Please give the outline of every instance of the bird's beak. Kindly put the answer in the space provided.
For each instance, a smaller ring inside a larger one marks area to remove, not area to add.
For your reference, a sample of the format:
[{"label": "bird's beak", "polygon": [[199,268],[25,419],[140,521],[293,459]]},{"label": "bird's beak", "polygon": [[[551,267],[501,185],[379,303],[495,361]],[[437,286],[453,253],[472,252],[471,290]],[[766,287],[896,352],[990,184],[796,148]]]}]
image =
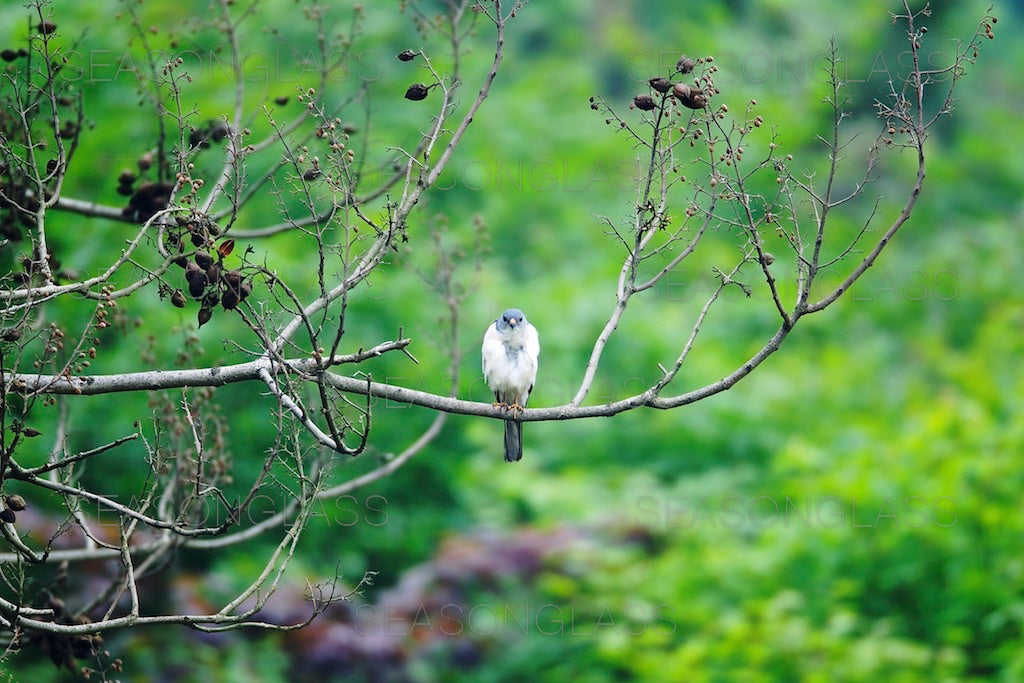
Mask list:
[{"label": "bird's beak", "polygon": [[515,318],[510,318],[509,321],[509,325],[513,327],[514,327],[518,324],[518,320]]}]

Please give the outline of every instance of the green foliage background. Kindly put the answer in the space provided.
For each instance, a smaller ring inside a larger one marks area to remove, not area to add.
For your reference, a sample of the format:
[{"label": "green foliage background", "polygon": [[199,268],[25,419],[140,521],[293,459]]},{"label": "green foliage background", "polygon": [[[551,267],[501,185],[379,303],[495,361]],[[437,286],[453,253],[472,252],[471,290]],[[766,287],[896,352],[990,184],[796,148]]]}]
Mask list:
[{"label": "green foliage background", "polygon": [[[203,640],[181,629],[150,629],[118,637],[108,647],[126,662],[122,680],[227,681],[239,680],[584,681],[1011,681],[1024,679],[1024,571],[1019,493],[1024,485],[1024,418],[1014,406],[1024,391],[1024,298],[1015,279],[1022,269],[1021,67],[1020,10],[996,7],[998,34],[959,88],[956,112],[933,133],[926,187],[912,220],[875,268],[836,307],[802,322],[779,354],[725,395],[672,412],[637,411],[606,420],[527,425],[525,459],[515,467],[501,463],[496,422],[452,416],[440,438],[397,474],[325,509],[307,535],[292,571],[297,606],[304,581],[380,571],[364,605],[400,596],[411,571],[440,566],[462,547],[502,548],[555,538],[531,572],[500,566],[502,552],[482,553],[482,569],[429,585],[421,595],[458,596],[457,603],[495,621],[465,621],[455,636],[430,613],[392,634],[402,653],[386,663],[363,658],[318,670],[302,655],[330,633],[313,627],[293,637],[246,634]],[[716,55],[722,99],[739,112],[751,98],[798,166],[820,170],[826,159],[814,135],[829,131],[821,58],[832,35],[848,61],[854,130],[871,122],[873,96],[886,86],[882,66],[898,69],[903,37],[878,2],[847,2],[592,3],[548,0],[527,5],[511,25],[503,70],[448,173],[426,200],[409,249],[396,255],[350,308],[348,349],[369,346],[405,328],[420,365],[396,356],[373,363],[374,377],[444,393],[448,388],[440,299],[430,291],[434,231],[443,244],[471,251],[483,219],[489,247],[478,267],[469,258],[458,272],[470,293],[462,305],[460,396],[486,400],[477,351],[484,325],[508,304],[524,308],[542,335],[542,365],[532,406],[554,405],[570,399],[598,330],[610,312],[621,249],[596,216],[628,217],[635,149],[589,107],[588,97],[601,93],[623,112],[646,79],[672,65],[680,52]],[[125,21],[110,21],[118,6],[61,7],[55,19],[70,34],[80,33],[82,59],[96,70],[81,83],[92,128],[73,169],[67,194],[116,204],[116,172],[133,163],[152,135],[127,75],[111,75],[102,49],[118,55],[131,36]],[[593,401],[623,397],[673,358],[710,285],[709,268],[733,247],[725,237],[700,262],[633,304],[603,362]],[[412,145],[429,109],[400,98],[418,73],[392,56],[405,47],[441,48],[420,38],[392,3],[371,6],[350,79],[330,84],[341,93],[367,79],[376,125],[369,146]],[[776,324],[769,305],[734,294],[715,311],[681,379],[688,389],[720,377],[757,349]],[[96,372],[138,367],[150,336],[158,359],[171,358],[194,332],[192,317],[149,298],[129,301],[125,314],[145,321],[135,333],[106,341]],[[182,554],[172,592],[192,581],[208,597],[248,580],[266,548],[257,543],[217,556]],[[217,391],[222,413],[229,417],[237,467],[260,466],[247,444],[267,443],[266,400],[236,386]],[[434,416],[413,407],[377,405],[374,452],[339,467],[338,478],[369,470],[384,453],[401,450]],[[53,233],[66,260],[87,271],[122,239],[123,226],[68,217]],[[80,401],[72,442],[87,448],[132,422],[135,406],[107,397]],[[246,37],[263,56],[309,38],[294,3],[271,2]],[[986,3],[939,3],[929,24],[936,59],[951,53],[951,38],[969,38]],[[882,195],[881,216],[890,218],[908,184],[906,159],[894,157],[868,193]],[[242,359],[219,340],[242,330],[225,317],[198,333],[205,363]],[[209,11],[202,3],[146,2],[142,11],[158,27]],[[5,663],[15,680],[59,680],[50,663],[29,651]],[[224,113],[228,94],[214,76],[194,86],[202,117]],[[125,450],[94,475],[125,486],[142,470]],[[298,272],[307,257],[279,237],[254,247]],[[22,7],[0,9],[0,39],[16,42],[26,29]],[[490,58],[483,30],[465,63],[469,84]],[[869,200],[837,217],[837,229],[853,229],[871,208]],[[273,94],[292,94],[301,84],[269,75],[264,85]]]}]

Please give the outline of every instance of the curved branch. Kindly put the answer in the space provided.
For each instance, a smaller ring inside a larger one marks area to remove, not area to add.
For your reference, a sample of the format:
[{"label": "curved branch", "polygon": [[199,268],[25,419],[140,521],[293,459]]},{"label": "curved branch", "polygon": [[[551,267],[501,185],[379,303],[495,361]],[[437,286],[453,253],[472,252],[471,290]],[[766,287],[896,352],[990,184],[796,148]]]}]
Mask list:
[{"label": "curved branch", "polygon": [[[238,382],[259,380],[262,372],[272,373],[307,374],[324,368],[314,359],[299,359],[276,363],[261,359],[233,366],[175,371],[154,371],[116,375],[73,377],[5,373],[3,377],[15,391],[27,392],[42,391],[46,393],[96,395],[121,391],[154,390],[203,386],[216,387]],[[664,409],[678,407],[729,389],[778,349],[792,326],[781,327],[763,348],[730,375],[716,382],[676,397],[659,398],[654,386],[643,392],[614,402],[587,406],[568,404],[545,408],[525,408],[517,419],[524,421],[549,421],[611,416],[640,407]],[[323,381],[342,392],[413,405],[449,413],[506,420],[508,411],[491,403],[471,401],[323,371]]]}]

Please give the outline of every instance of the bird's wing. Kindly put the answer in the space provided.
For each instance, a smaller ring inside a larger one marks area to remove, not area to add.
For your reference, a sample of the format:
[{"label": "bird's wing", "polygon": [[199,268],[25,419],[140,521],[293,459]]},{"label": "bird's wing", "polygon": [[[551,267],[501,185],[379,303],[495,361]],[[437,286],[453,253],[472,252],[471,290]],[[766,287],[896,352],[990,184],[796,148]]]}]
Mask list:
[{"label": "bird's wing", "polygon": [[482,371],[486,382],[490,385],[492,380],[490,375],[494,368],[496,363],[499,362],[505,353],[501,338],[493,322],[487,329],[484,335],[481,351],[482,363]]},{"label": "bird's wing", "polygon": [[535,327],[531,323],[526,330],[527,334],[524,346],[524,350],[530,360],[530,367],[529,382],[531,390],[536,378],[538,366],[538,362],[540,350],[539,335]]}]

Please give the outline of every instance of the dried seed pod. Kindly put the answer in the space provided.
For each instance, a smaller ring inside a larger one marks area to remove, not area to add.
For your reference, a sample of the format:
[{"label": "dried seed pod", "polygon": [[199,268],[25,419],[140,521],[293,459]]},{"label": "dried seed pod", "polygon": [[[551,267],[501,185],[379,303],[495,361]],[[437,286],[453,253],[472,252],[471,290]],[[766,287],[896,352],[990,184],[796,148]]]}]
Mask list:
[{"label": "dried seed pod", "polygon": [[672,82],[663,77],[655,77],[650,79],[649,80],[649,85],[656,91],[660,93],[666,93],[673,88]]},{"label": "dried seed pod", "polygon": [[5,507],[14,511],[21,511],[27,509],[27,504],[24,498],[20,495],[14,494],[15,495],[10,495],[5,498]]},{"label": "dried seed pod", "polygon": [[225,290],[221,298],[221,303],[225,310],[233,310],[251,291],[251,284],[245,281],[238,271],[226,271],[223,276],[223,280],[225,284]]},{"label": "dried seed pod", "polygon": [[683,54],[678,60],[676,66],[676,71],[682,74],[686,74],[690,73],[694,70],[695,60]]},{"label": "dried seed pod", "polygon": [[691,109],[702,109],[706,107],[708,103],[708,98],[705,92],[701,90],[690,88],[688,94],[681,96],[677,93],[676,96],[678,101],[685,106]]},{"label": "dried seed pod", "polygon": [[404,96],[405,98],[413,101],[417,101],[425,99],[429,92],[429,89],[423,83],[415,83],[408,88]]},{"label": "dried seed pod", "polygon": [[200,272],[199,276],[193,278],[188,284],[189,294],[195,299],[200,299],[204,294],[206,287],[206,273]]},{"label": "dried seed pod", "polygon": [[206,323],[211,319],[212,315],[212,309],[204,306],[199,309],[197,317],[199,327],[203,326]]},{"label": "dried seed pod", "polygon": [[122,184],[117,187],[117,193],[122,196],[130,196],[135,192],[131,184]]},{"label": "dried seed pod", "polygon": [[118,180],[119,184],[126,185],[132,185],[136,181],[136,177],[135,173],[128,169],[124,169],[119,173]]},{"label": "dried seed pod", "polygon": [[201,306],[203,307],[212,309],[219,303],[220,299],[220,295],[216,290],[212,290],[205,295],[202,300]]},{"label": "dried seed pod", "polygon": [[175,186],[168,183],[158,183],[148,182],[139,186],[129,200],[129,208],[134,211],[135,219],[141,222],[148,220],[157,212],[166,208],[170,200],[170,196]]},{"label": "dried seed pod", "polygon": [[7,342],[12,342],[16,341],[20,338],[22,333],[20,328],[14,327],[9,327],[7,328],[3,328],[0,332],[0,339]]},{"label": "dried seed pod", "polygon": [[185,277],[186,281],[190,283],[195,279],[202,277],[205,278],[205,271],[193,262],[188,262],[186,266]]},{"label": "dried seed pod", "polygon": [[673,87],[673,95],[677,98],[689,97],[692,89],[685,83],[676,83]]},{"label": "dried seed pod", "polygon": [[11,524],[15,523],[16,519],[16,515],[14,511],[9,509],[5,509],[0,512],[0,521]]},{"label": "dried seed pod", "polygon": [[206,275],[209,283],[216,284],[219,282],[222,270],[222,266],[218,262],[214,262],[206,269]]},{"label": "dried seed pod", "polygon": [[46,35],[52,34],[57,28],[56,23],[47,20],[39,23],[36,28],[41,34]]},{"label": "dried seed pod", "polygon": [[22,435],[29,438],[32,438],[40,436],[43,433],[33,428],[26,427],[21,430]]},{"label": "dried seed pod", "polygon": [[76,635],[71,637],[70,644],[71,654],[78,659],[86,659],[92,657],[96,652],[96,647],[92,637],[87,635]]},{"label": "dried seed pod", "polygon": [[11,62],[18,58],[19,55],[17,51],[10,49],[5,49],[0,52],[0,58],[7,62]]},{"label": "dried seed pod", "polygon": [[239,292],[231,287],[227,287],[223,293],[220,300],[224,310],[232,310],[236,308],[240,300]]},{"label": "dried seed pod", "polygon": [[210,124],[209,133],[211,139],[215,142],[220,142],[230,134],[230,128],[224,121],[215,121]]},{"label": "dried seed pod", "polygon": [[775,257],[770,252],[764,252],[762,259],[762,263],[766,266],[772,265],[775,261]]},{"label": "dried seed pod", "polygon": [[209,148],[210,145],[209,138],[205,130],[198,129],[191,132],[189,138],[189,144],[192,149],[204,149]]},{"label": "dried seed pod", "polygon": [[184,308],[186,305],[186,300],[183,293],[180,289],[176,289],[173,293],[170,298],[172,305],[178,308]]},{"label": "dried seed pod", "polygon": [[242,281],[242,277],[240,272],[236,270],[229,270],[222,273],[222,278],[226,285],[230,287],[237,288],[239,287]]},{"label": "dried seed pod", "polygon": [[289,101],[289,97],[285,96],[279,96],[274,99],[274,103],[279,106],[285,106]]},{"label": "dried seed pod", "polygon": [[201,269],[206,270],[214,263],[214,259],[208,252],[199,250],[194,256],[195,262]]},{"label": "dried seed pod", "polygon": [[406,49],[399,53],[397,57],[400,61],[405,62],[411,61],[415,58],[417,53],[410,49]]},{"label": "dried seed pod", "polygon": [[648,111],[655,109],[656,105],[652,97],[646,94],[641,94],[634,97],[633,103],[639,110]]}]

